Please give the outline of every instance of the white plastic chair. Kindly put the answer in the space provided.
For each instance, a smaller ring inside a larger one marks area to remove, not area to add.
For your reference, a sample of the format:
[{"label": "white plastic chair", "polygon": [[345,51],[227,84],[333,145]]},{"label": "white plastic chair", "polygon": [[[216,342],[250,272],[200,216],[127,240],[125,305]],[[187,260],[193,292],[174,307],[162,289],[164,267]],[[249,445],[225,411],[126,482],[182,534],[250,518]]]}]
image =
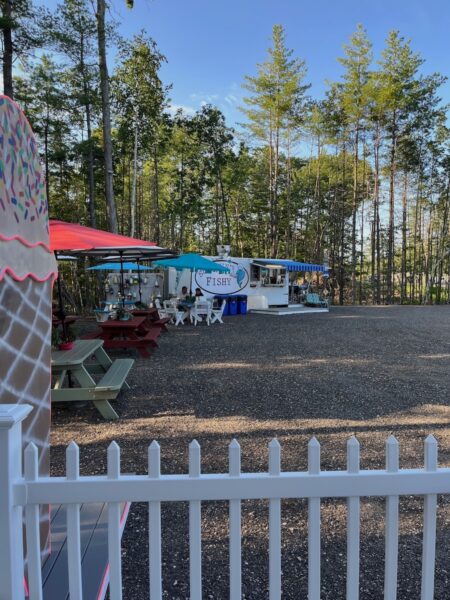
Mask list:
[{"label": "white plastic chair", "polygon": [[169,311],[164,307],[162,307],[161,303],[158,297],[154,301],[154,306],[157,310],[158,311],[158,315],[160,319],[165,318],[169,318],[171,323],[173,322],[173,315],[169,313]]},{"label": "white plastic chair", "polygon": [[180,324],[184,325],[184,322],[188,314],[187,312],[178,310],[179,309],[175,309],[175,326],[177,326]]},{"label": "white plastic chair", "polygon": [[217,321],[222,324],[223,324],[223,320],[222,319],[223,315],[226,305],[227,300],[223,300],[221,305],[219,309],[216,309],[212,308],[211,311],[211,316],[210,321],[211,323],[215,323]]},{"label": "white plastic chair", "polygon": [[195,326],[203,320],[205,316],[208,327],[210,325],[211,315],[211,302],[207,300],[197,300],[190,312],[191,321]]},{"label": "white plastic chair", "polygon": [[177,298],[172,300],[168,300],[164,301],[164,309],[168,317],[173,321],[176,326],[183,324],[188,314],[187,312],[178,309],[178,302]]}]

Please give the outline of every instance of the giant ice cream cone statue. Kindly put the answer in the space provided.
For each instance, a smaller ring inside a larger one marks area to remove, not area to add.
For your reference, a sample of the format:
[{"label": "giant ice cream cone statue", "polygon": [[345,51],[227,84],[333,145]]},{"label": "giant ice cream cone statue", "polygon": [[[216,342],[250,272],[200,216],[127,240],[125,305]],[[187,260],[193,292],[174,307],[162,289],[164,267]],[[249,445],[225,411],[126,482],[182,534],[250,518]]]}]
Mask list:
[{"label": "giant ice cream cone statue", "polygon": [[[56,275],[56,260],[49,248],[48,215],[44,176],[39,159],[36,143],[32,130],[24,114],[18,106],[6,96],[0,96],[0,403],[25,403],[33,405],[33,410],[24,425],[24,444],[32,441],[38,446],[40,473],[49,474],[50,392],[51,304],[53,282]],[[41,538],[44,550],[48,534],[48,510],[42,509]]]}]

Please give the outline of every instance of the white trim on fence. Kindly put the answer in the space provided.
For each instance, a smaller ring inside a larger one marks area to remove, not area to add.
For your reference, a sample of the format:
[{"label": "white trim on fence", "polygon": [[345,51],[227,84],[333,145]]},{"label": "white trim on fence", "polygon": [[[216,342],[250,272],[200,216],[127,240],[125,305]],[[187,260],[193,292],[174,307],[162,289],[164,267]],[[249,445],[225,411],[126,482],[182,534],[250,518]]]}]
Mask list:
[{"label": "white trim on fence", "polygon": [[25,508],[30,600],[41,600],[38,504],[67,504],[69,580],[71,599],[82,600],[80,557],[79,504],[93,502],[108,502],[108,542],[110,566],[110,595],[112,600],[122,600],[120,528],[120,503],[126,501],[149,502],[150,600],[161,600],[163,592],[161,578],[161,501],[189,501],[190,597],[196,600],[202,599],[201,544],[201,502],[207,500],[228,500],[230,521],[230,599],[238,600],[241,596],[241,499],[269,499],[269,600],[281,600],[281,498],[308,498],[308,600],[320,600],[320,498],[338,497],[347,499],[347,600],[359,600],[360,497],[386,496],[386,530],[384,599],[395,600],[397,593],[398,532],[399,495],[425,495],[421,600],[433,600],[435,563],[437,494],[450,494],[450,469],[437,467],[437,441],[430,435],[425,442],[425,469],[399,469],[398,441],[391,435],[386,442],[386,470],[360,471],[359,442],[353,437],[347,443],[347,471],[320,471],[320,445],[314,437],[308,445],[308,472],[281,472],[281,447],[275,438],[269,445],[269,473],[241,473],[240,445],[234,439],[229,446],[229,472],[224,474],[201,474],[201,446],[194,440],[189,447],[189,471],[187,475],[161,475],[159,445],[153,441],[148,448],[148,475],[120,475],[120,447],[112,441],[107,454],[107,476],[79,476],[79,449],[73,441],[67,449],[66,477],[39,477],[37,467],[37,450],[32,444],[25,450],[25,472],[23,477],[21,459],[21,422],[32,408],[26,406],[0,405],[0,600],[24,600],[23,582],[24,562],[22,542],[22,515]]}]

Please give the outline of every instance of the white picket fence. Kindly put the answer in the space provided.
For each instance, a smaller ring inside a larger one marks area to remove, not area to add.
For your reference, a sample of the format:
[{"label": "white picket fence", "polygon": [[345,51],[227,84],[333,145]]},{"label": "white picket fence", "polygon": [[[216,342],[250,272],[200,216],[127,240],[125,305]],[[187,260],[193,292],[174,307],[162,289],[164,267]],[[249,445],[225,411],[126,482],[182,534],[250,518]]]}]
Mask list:
[{"label": "white picket fence", "polygon": [[308,498],[308,600],[320,600],[321,498],[347,498],[347,599],[358,600],[359,594],[360,497],[386,496],[386,521],[384,599],[396,600],[399,527],[399,495],[424,495],[423,540],[421,600],[433,600],[435,563],[437,495],[450,493],[450,468],[437,468],[437,442],[431,435],[425,440],[425,469],[399,469],[399,450],[397,440],[390,435],[386,443],[386,470],[360,471],[359,442],[353,437],[347,444],[347,471],[320,471],[320,444],[313,438],[308,444],[308,472],[280,472],[280,444],[274,439],[269,445],[269,473],[241,473],[239,444],[234,440],[229,447],[229,472],[225,474],[201,474],[200,445],[195,440],[189,446],[189,473],[185,475],[160,475],[160,446],[152,441],[148,451],[148,475],[120,475],[120,448],[113,442],[107,450],[107,476],[79,476],[79,449],[73,441],[67,449],[66,477],[38,477],[37,448],[31,444],[26,448],[23,474],[21,460],[21,423],[31,408],[27,406],[0,405],[0,600],[24,600],[23,581],[24,563],[22,537],[23,509],[25,514],[30,600],[42,600],[39,540],[39,504],[67,504],[67,532],[70,600],[82,600],[80,548],[80,503],[108,502],[108,538],[110,569],[110,600],[122,600],[120,530],[120,502],[149,502],[149,539],[150,599],[162,599],[161,544],[161,502],[189,501],[190,599],[202,600],[201,537],[201,501],[229,500],[230,599],[241,599],[241,499],[269,499],[269,599],[281,599],[281,499]]}]

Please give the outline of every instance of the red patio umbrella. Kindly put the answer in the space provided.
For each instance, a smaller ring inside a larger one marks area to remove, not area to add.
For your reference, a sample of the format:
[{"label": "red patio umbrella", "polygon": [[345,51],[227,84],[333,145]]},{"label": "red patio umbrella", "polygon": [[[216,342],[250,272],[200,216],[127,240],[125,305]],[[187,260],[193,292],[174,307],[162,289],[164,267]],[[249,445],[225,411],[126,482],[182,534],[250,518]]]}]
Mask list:
[{"label": "red patio umbrella", "polygon": [[76,223],[70,223],[58,220],[49,220],[50,242],[50,247],[53,251],[76,252],[84,254],[90,254],[101,255],[106,253],[110,254],[112,250],[122,250],[127,256],[131,253],[136,252],[138,249],[144,251],[148,250],[150,254],[159,253],[155,251],[161,250],[164,254],[165,250],[157,246],[154,242],[146,241],[113,233],[80,225]]},{"label": "red patio umbrella", "polygon": [[[58,252],[62,252],[66,255],[106,257],[111,261],[111,256],[117,256],[122,265],[124,258],[143,258],[152,259],[169,258],[175,255],[173,251],[159,247],[155,243],[80,225],[76,223],[70,223],[58,220],[49,220],[50,247],[58,259]],[[58,277],[58,291],[63,331],[65,336],[65,328],[63,303],[60,283]],[[121,269],[121,293],[124,301],[124,294],[123,269]]]}]

